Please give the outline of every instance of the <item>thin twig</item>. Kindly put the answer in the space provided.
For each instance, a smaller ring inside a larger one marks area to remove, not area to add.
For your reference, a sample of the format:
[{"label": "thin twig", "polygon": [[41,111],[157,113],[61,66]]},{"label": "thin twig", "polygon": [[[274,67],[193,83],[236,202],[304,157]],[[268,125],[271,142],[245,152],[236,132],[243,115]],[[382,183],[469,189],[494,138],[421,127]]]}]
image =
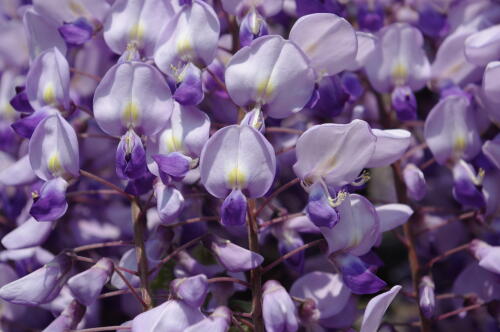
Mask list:
[{"label": "thin twig", "polygon": [[306,214],[302,212],[297,213],[289,214],[278,217],[272,219],[261,223],[260,225],[260,229],[271,226],[276,224],[281,223],[293,218],[303,216]]},{"label": "thin twig", "polygon": [[292,180],[283,185],[277,189],[270,195],[269,195],[254,213],[257,216],[261,213],[264,208],[278,195],[287,189],[291,187],[300,182],[300,179],[296,178]]},{"label": "thin twig", "polygon": [[228,282],[237,283],[248,288],[250,288],[250,284],[247,282],[236,278],[228,277],[216,277],[208,279],[208,283]]},{"label": "thin twig", "polygon": [[296,254],[307,249],[324,244],[326,244],[326,240],[322,239],[318,239],[310,242],[299,247],[289,252],[273,262],[269,264],[263,268],[263,273],[267,272],[287,259]]},{"label": "thin twig", "polygon": [[102,78],[96,75],[81,71],[75,68],[70,68],[70,72],[72,72],[76,74],[90,78],[96,81],[96,82],[100,82]]},{"label": "thin twig", "polygon": [[112,189],[113,189],[119,193],[130,200],[134,199],[133,198],[133,196],[127,193],[121,189],[121,188],[114,184],[94,174],[84,170],[80,170],[81,175],[94,180]]},{"label": "thin twig", "polygon": [[116,241],[106,242],[101,243],[91,244],[80,246],[73,249],[71,250],[75,253],[88,250],[98,249],[106,247],[124,246],[128,246],[133,245],[133,242],[129,241],[120,240]]},{"label": "thin twig", "polygon": [[451,249],[438,256],[435,257],[428,262],[426,266],[429,270],[432,268],[434,264],[456,253],[466,250],[470,248],[470,243],[467,243]]},{"label": "thin twig", "polygon": [[209,216],[203,217],[204,216],[200,217],[192,218],[177,223],[166,225],[164,226],[170,228],[182,226],[188,224],[196,223],[206,221],[218,221],[219,219],[219,217],[213,216]]}]

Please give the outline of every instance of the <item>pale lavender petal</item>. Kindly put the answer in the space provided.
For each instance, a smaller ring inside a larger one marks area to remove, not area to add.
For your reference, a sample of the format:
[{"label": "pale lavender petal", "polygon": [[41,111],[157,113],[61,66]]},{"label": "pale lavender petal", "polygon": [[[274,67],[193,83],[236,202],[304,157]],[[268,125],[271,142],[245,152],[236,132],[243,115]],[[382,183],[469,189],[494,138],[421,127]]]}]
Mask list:
[{"label": "pale lavender petal", "polygon": [[49,222],[38,222],[35,218],[31,217],[29,219],[2,238],[1,242],[4,247],[8,249],[20,249],[38,246],[43,244],[50,234],[52,230],[54,225]]},{"label": "pale lavender petal", "polygon": [[41,53],[44,51],[55,47],[59,50],[61,54],[65,55],[67,49],[65,41],[59,34],[57,29],[58,27],[57,22],[39,13],[33,9],[28,9],[24,14],[23,21],[28,39],[29,53],[32,60],[36,58]]},{"label": "pale lavender petal", "polygon": [[300,17],[293,26],[290,32],[289,39],[297,44],[309,58],[310,64],[318,74],[330,76],[338,73],[346,69],[352,64],[353,60],[356,56],[358,47],[356,35],[352,26],[348,21],[334,14],[326,13],[317,13]]},{"label": "pale lavender petal", "polygon": [[194,308],[200,308],[204,302],[208,291],[208,284],[206,275],[201,274],[194,276],[185,278],[175,279],[171,282],[170,287],[171,292],[175,297],[177,299],[186,303]]},{"label": "pale lavender petal", "polygon": [[295,306],[290,296],[282,285],[278,281],[272,280],[268,280],[263,287],[263,317],[266,329],[269,332],[294,332],[298,330],[298,319],[297,319]]},{"label": "pale lavender petal", "polygon": [[154,57],[155,62],[159,69],[175,78],[186,63],[191,62],[201,67],[209,65],[214,59],[220,32],[220,26],[218,18],[212,7],[203,1],[197,0],[193,0],[192,4],[182,6],[180,10],[176,14],[164,27],[159,36]]},{"label": "pale lavender petal", "polygon": [[368,168],[387,166],[401,158],[408,148],[411,142],[411,134],[409,131],[401,129],[387,129],[389,130],[372,129],[372,133],[376,136],[375,151],[365,167],[370,167]]},{"label": "pale lavender petal", "polygon": [[135,317],[132,322],[132,332],[155,332],[160,331],[179,332],[183,332],[186,328],[199,322],[205,318],[198,308],[194,308],[178,300],[170,300],[162,304]]},{"label": "pale lavender petal", "polygon": [[262,256],[258,254],[232,243],[231,241],[218,238],[212,241],[211,248],[214,254],[221,264],[230,272],[241,272],[249,270],[261,265],[264,259]]},{"label": "pale lavender petal", "polygon": [[[297,142],[296,147],[297,162],[293,166],[294,171],[301,180],[312,183],[323,177],[329,185],[340,187],[355,180],[371,158],[375,150],[376,137],[372,132],[369,126],[365,121],[359,120],[355,120],[348,124],[325,124],[314,126],[301,135]],[[358,152],[353,155],[350,151],[354,150]]]},{"label": "pale lavender petal", "polygon": [[261,197],[268,191],[273,182],[276,169],[276,161],[273,147],[257,130],[248,126],[231,125],[218,130],[205,145],[201,154],[200,163],[201,181],[207,190],[213,195],[221,198],[225,197],[235,188],[242,190],[248,198]]},{"label": "pale lavender petal", "polygon": [[410,206],[403,204],[395,204],[387,204],[379,206],[375,208],[379,218],[380,222],[380,232],[385,232],[393,229],[407,222],[408,220],[414,212]]},{"label": "pale lavender petal", "polygon": [[34,172],[37,176],[46,181],[59,176],[72,176],[77,177],[79,174],[79,149],[76,134],[72,126],[58,113],[42,120],[35,130],[29,143],[29,159]]},{"label": "pale lavender petal", "polygon": [[155,189],[155,193],[157,201],[157,208],[159,216],[163,224],[167,225],[175,222],[177,218],[183,210],[184,206],[184,198],[182,194],[179,190],[174,187],[170,186],[166,186],[162,183],[158,183]]},{"label": "pale lavender petal", "polygon": [[302,276],[295,281],[290,290],[291,295],[299,298],[315,300],[316,308],[319,313],[318,319],[328,318],[341,312],[346,305],[350,297],[351,293],[349,289],[343,283],[339,274],[328,273],[328,272],[315,271]]},{"label": "pale lavender petal", "polygon": [[173,106],[170,89],[159,71],[152,66],[141,62],[125,62],[114,66],[106,73],[96,89],[94,96],[94,112],[96,120],[103,131],[110,135],[120,136],[131,127],[139,134],[150,135],[156,134],[166,127],[172,111]]},{"label": "pale lavender petal", "polygon": [[494,25],[494,26],[484,29],[469,36],[465,41],[465,55],[468,61],[478,66],[486,65],[492,61],[498,60],[500,56],[500,25]]},{"label": "pale lavender petal", "polygon": [[7,186],[19,186],[28,184],[33,182],[37,179],[36,175],[32,169],[31,164],[29,159],[29,155],[25,155],[9,166],[1,170],[0,171],[0,183]]},{"label": "pale lavender petal", "polygon": [[108,282],[113,271],[113,262],[107,258],[101,258],[96,264],[89,269],[78,274],[72,277],[68,280],[68,286],[73,296],[81,303],[87,306],[89,306],[94,303],[101,292],[104,285]]},{"label": "pale lavender petal", "polygon": [[[240,106],[248,106],[257,104],[264,107],[265,112],[274,118],[284,118],[302,109],[310,99],[314,88],[314,75],[306,57],[300,49],[294,43],[276,35],[258,37],[247,47],[242,48],[232,57],[227,66],[225,74],[225,81],[231,99]],[[291,95],[289,91],[295,91]]]},{"label": "pale lavender petal", "polygon": [[443,164],[449,161],[462,158],[469,159],[473,158],[480,150],[480,140],[473,111],[471,110],[469,100],[464,96],[453,95],[444,98],[432,109],[425,122],[424,133],[426,141],[438,163]]},{"label": "pale lavender petal", "polygon": [[387,309],[395,297],[402,287],[397,285],[390,290],[375,297],[370,300],[365,310],[362,323],[360,332],[376,332]]},{"label": "pale lavender petal", "polygon": [[227,332],[231,324],[231,310],[224,306],[220,307],[216,308],[214,312],[210,316],[195,324],[185,329],[184,332],[196,332],[200,331],[221,332]]}]

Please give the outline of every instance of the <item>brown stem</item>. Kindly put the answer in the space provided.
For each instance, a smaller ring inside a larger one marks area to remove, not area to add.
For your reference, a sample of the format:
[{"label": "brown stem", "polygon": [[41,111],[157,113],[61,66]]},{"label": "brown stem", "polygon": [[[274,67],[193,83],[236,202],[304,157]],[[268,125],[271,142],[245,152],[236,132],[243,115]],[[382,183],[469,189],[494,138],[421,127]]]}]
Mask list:
[{"label": "brown stem", "polygon": [[100,82],[101,80],[101,78],[99,76],[85,72],[79,70],[75,68],[70,68],[70,72],[72,72],[79,75],[84,76],[85,76],[94,80],[97,82]]},{"label": "brown stem", "polygon": [[250,284],[247,282],[236,278],[228,277],[216,277],[208,279],[208,283],[227,282],[237,283],[244,286],[248,288],[250,288]]},{"label": "brown stem", "polygon": [[133,242],[129,241],[119,240],[117,241],[106,242],[100,243],[92,244],[80,246],[73,249],[72,250],[74,253],[89,250],[97,249],[106,247],[123,246],[128,246],[133,245]]},{"label": "brown stem", "polygon": [[439,320],[443,320],[459,314],[463,312],[465,312],[477,309],[481,307],[485,303],[477,303],[472,305],[471,305],[457,309],[453,311],[448,312],[438,316],[436,319]]},{"label": "brown stem", "polygon": [[[130,294],[131,292],[131,290],[127,289],[122,289],[120,290],[112,291],[105,293],[101,294],[99,297],[99,299],[107,298],[121,295]],[[140,289],[138,288],[133,289],[137,292],[138,291],[140,291]]]},{"label": "brown stem", "polygon": [[292,256],[304,250],[326,243],[327,242],[323,239],[319,239],[310,242],[299,247],[293,250],[282,256],[278,259],[264,267],[263,269],[263,273],[267,272],[273,268]]},{"label": "brown stem", "polygon": [[[421,275],[422,273],[419,262],[416,249],[415,239],[411,225],[417,221],[420,216],[417,210],[403,226],[403,229],[406,240],[408,252],[408,258],[410,266],[412,280],[413,290],[418,299],[419,297],[419,287]],[[399,161],[392,165],[393,169],[398,201],[403,204],[408,204],[408,200],[406,192],[406,186],[402,179],[401,168],[400,162]],[[431,321],[426,318],[419,305],[418,309],[420,321],[421,321],[421,332],[431,332]]]},{"label": "brown stem", "polygon": [[[254,332],[265,332],[265,331],[262,313],[262,267],[258,266],[250,271],[250,279],[252,295],[252,319],[254,327]],[[248,228],[248,235],[249,249],[258,254],[259,252],[258,228],[256,216],[253,212],[255,209],[255,200],[250,199],[248,202],[248,220],[247,224]]]},{"label": "brown stem", "polygon": [[304,131],[292,128],[278,127],[266,127],[265,131],[267,132],[265,133],[284,133],[289,134],[300,135],[304,133]]},{"label": "brown stem", "polygon": [[142,210],[137,200],[134,200],[131,207],[132,211],[132,218],[134,235],[135,249],[138,266],[141,289],[141,293],[143,301],[146,305],[147,310],[152,308],[152,300],[149,286],[147,254],[145,248],[146,215]]},{"label": "brown stem", "polygon": [[160,269],[162,265],[166,263],[182,251],[195,244],[202,240],[202,239],[208,235],[208,233],[207,233],[191,240],[180,246],[174,250],[168,255],[159,262],[154,268],[149,271],[149,275]]},{"label": "brown stem", "polygon": [[69,198],[71,197],[75,197],[83,195],[122,195],[122,194],[112,189],[98,189],[96,190],[84,190],[80,191],[68,192],[65,196]]},{"label": "brown stem", "polygon": [[206,217],[201,216],[203,217],[198,217],[187,219],[187,220],[172,224],[171,224],[164,226],[170,228],[181,226],[188,224],[196,223],[206,221],[218,221],[219,219],[219,217],[213,216],[204,216]]},{"label": "brown stem", "polygon": [[264,222],[260,224],[260,228],[262,229],[266,227],[272,226],[272,225],[287,221],[288,220],[292,218],[303,216],[306,215],[302,212],[297,213],[289,214],[274,218],[270,220]]},{"label": "brown stem", "polygon": [[269,195],[256,211],[253,213],[257,216],[261,213],[264,208],[278,195],[282,192],[296,184],[300,182],[300,179],[296,178],[292,180],[283,185],[277,189],[270,195]]},{"label": "brown stem", "polygon": [[426,268],[431,269],[435,263],[452,255],[461,251],[469,249],[471,243],[467,243],[451,249],[438,256],[435,257],[428,262]]},{"label": "brown stem", "polygon": [[84,170],[80,170],[81,175],[94,180],[112,189],[113,189],[123,196],[131,200],[133,199],[133,196],[128,194],[119,187],[112,183],[94,174]]}]

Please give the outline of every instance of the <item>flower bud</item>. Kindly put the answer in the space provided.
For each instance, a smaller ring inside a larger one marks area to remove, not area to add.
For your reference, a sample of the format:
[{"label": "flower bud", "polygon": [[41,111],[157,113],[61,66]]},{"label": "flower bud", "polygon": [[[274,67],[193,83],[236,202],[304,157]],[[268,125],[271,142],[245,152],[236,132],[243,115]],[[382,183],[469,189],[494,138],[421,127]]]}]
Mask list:
[{"label": "flower bud", "polygon": [[405,182],[407,189],[407,193],[410,198],[414,200],[418,201],[424,198],[427,190],[425,178],[423,173],[418,167],[413,164],[407,164],[403,171],[403,178]]},{"label": "flower bud", "polygon": [[375,275],[369,268],[359,257],[348,254],[339,254],[332,258],[334,262],[341,272],[344,283],[349,287],[354,294],[371,294],[379,291],[386,286],[386,283]]},{"label": "flower bud", "polygon": [[194,308],[199,308],[203,303],[207,294],[208,288],[208,284],[206,275],[200,274],[195,276],[191,277],[175,279],[171,282],[170,287],[171,292],[177,299],[182,301]]},{"label": "flower bud", "polygon": [[166,186],[162,183],[158,183],[155,189],[155,193],[157,201],[157,209],[161,222],[166,225],[170,224],[175,221],[182,211],[184,207],[184,198],[182,194],[179,190],[174,187],[170,186]]},{"label": "flower bud", "polygon": [[54,225],[50,222],[38,222],[35,218],[31,217],[12,231],[6,235],[2,238],[1,242],[4,247],[8,249],[19,249],[33,247],[43,244],[50,234],[52,230]]},{"label": "flower bud", "polygon": [[311,220],[316,226],[321,227],[326,227],[330,228],[334,227],[337,223],[339,219],[338,213],[330,204],[327,196],[323,187],[320,183],[316,183],[312,185],[311,190],[309,194],[309,200],[306,209],[307,214]]},{"label": "flower bud", "polygon": [[72,277],[68,281],[68,286],[74,298],[84,305],[89,306],[94,303],[97,298],[100,294],[104,285],[109,281],[113,268],[113,262],[107,258],[101,258],[96,264],[89,269]]},{"label": "flower bud", "polygon": [[146,172],[147,165],[146,162],[146,156],[144,147],[140,138],[133,129],[129,129],[126,134],[121,137],[116,153],[116,171],[118,176],[123,179],[136,179],[142,177]]},{"label": "flower bud", "polygon": [[221,207],[221,223],[225,226],[240,226],[244,225],[246,221],[247,207],[247,200],[245,196],[239,189],[233,189],[231,193],[226,197]]},{"label": "flower bud", "polygon": [[173,97],[179,104],[188,106],[193,105],[198,105],[202,101],[204,96],[202,83],[201,70],[192,63],[188,63],[184,68],[177,78],[178,82],[179,82],[177,88],[174,93]]},{"label": "flower bud", "polygon": [[30,210],[30,215],[34,217],[38,221],[53,221],[59,219],[65,214],[68,207],[68,204],[66,200],[66,191],[68,184],[63,178],[57,177],[44,183],[39,192],[33,194],[33,203]]},{"label": "flower bud", "polygon": [[158,166],[159,174],[164,184],[168,184],[172,179],[178,181],[182,180],[190,169],[192,159],[178,152],[172,152],[167,155],[159,154],[151,156]]},{"label": "flower bud", "polygon": [[64,251],[48,263],[35,271],[0,288],[0,298],[12,303],[17,304],[36,306],[52,301],[57,296],[69,277],[72,265],[72,260]]},{"label": "flower bud", "polygon": [[409,86],[397,86],[393,91],[391,95],[392,108],[396,111],[397,116],[400,121],[404,121],[415,120],[417,117],[417,102],[415,96]]},{"label": "flower bud", "polygon": [[214,312],[208,317],[184,330],[184,332],[196,332],[201,331],[220,332],[224,332],[228,331],[231,321],[231,310],[224,306],[219,306],[221,307],[216,308]]},{"label": "flower bud", "polygon": [[419,287],[419,293],[420,297],[419,302],[420,309],[426,318],[430,319],[434,315],[435,309],[435,298],[434,287],[435,289],[434,283],[429,276],[424,276],[421,280]]},{"label": "flower bud", "polygon": [[471,206],[477,208],[482,208],[486,205],[484,195],[478,187],[482,184],[482,176],[481,172],[476,173],[472,166],[463,160],[461,160],[453,166],[453,177],[454,181],[453,190],[453,196],[458,202],[465,206]]},{"label": "flower bud", "polygon": [[357,20],[362,30],[366,30],[371,32],[375,32],[379,30],[383,27],[384,23],[384,9],[382,5],[377,2],[379,1],[374,1],[373,4],[358,4],[358,9]]},{"label": "flower bud", "polygon": [[84,315],[86,310],[85,306],[84,306],[74,299],[51,324],[45,328],[42,332],[65,332],[71,330],[77,329],[77,327]]},{"label": "flower bud", "polygon": [[80,18],[75,21],[71,23],[65,23],[57,29],[68,45],[77,46],[83,45],[85,42],[89,41],[92,37],[93,32],[93,28],[89,22],[84,18]]},{"label": "flower bud", "polygon": [[234,244],[230,241],[219,238],[213,238],[210,247],[215,256],[221,264],[223,266],[230,272],[243,272],[260,266],[264,260],[262,256],[254,252]]},{"label": "flower bud", "polygon": [[241,47],[248,46],[253,40],[257,38],[268,34],[268,29],[267,24],[264,18],[255,10],[250,10],[245,16],[242,21],[240,25],[239,36]]},{"label": "flower bud", "polygon": [[263,287],[263,317],[266,329],[266,331],[273,332],[294,332],[298,330],[298,324],[295,306],[290,296],[284,287],[278,282],[274,280],[268,280]]}]

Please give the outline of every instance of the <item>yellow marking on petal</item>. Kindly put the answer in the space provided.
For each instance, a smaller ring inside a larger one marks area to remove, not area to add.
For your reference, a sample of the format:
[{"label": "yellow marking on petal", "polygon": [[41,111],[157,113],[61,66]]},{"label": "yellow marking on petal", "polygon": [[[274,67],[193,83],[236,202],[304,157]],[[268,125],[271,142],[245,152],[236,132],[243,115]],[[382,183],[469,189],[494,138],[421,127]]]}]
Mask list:
[{"label": "yellow marking on petal", "polygon": [[270,83],[269,79],[267,79],[260,82],[257,87],[257,93],[262,99],[266,99],[270,97],[272,94],[274,90],[274,86]]},{"label": "yellow marking on petal", "polygon": [[4,111],[4,116],[7,118],[11,119],[15,117],[17,113],[13,107],[12,107],[10,103],[5,103],[3,107]]},{"label": "yellow marking on petal", "polygon": [[179,53],[180,57],[185,57],[192,53],[193,49],[189,38],[185,37],[181,37],[177,42],[177,46],[176,44],[178,55]]},{"label": "yellow marking on petal", "polygon": [[245,185],[246,178],[243,172],[237,167],[235,167],[229,172],[228,177],[228,182],[231,188],[241,188]]},{"label": "yellow marking on petal", "polygon": [[405,84],[408,77],[408,71],[406,66],[400,62],[393,68],[392,75],[392,77],[396,85],[401,85]]},{"label": "yellow marking on petal", "polygon": [[62,170],[62,166],[60,162],[59,156],[57,152],[55,152],[49,157],[48,162],[48,168],[50,172],[54,175],[57,175]]},{"label": "yellow marking on petal", "polygon": [[54,103],[56,98],[53,84],[51,83],[47,83],[44,88],[43,93],[43,101],[47,104],[52,104]]},{"label": "yellow marking on petal", "polygon": [[453,147],[455,153],[461,153],[465,150],[467,142],[466,137],[465,137],[461,135],[457,137],[456,136]]},{"label": "yellow marking on petal", "polygon": [[127,103],[124,109],[123,114],[123,118],[124,122],[128,125],[133,125],[137,124],[139,117],[139,108],[136,103],[131,101]]},{"label": "yellow marking on petal", "polygon": [[141,22],[137,22],[139,23],[134,24],[130,30],[129,35],[130,39],[133,40],[137,41],[141,41],[144,35],[144,26]]},{"label": "yellow marking on petal", "polygon": [[182,148],[182,140],[177,137],[174,136],[173,133],[169,133],[165,139],[165,143],[167,147],[170,152],[180,151]]},{"label": "yellow marking on petal", "polygon": [[75,14],[79,16],[86,16],[87,13],[84,7],[83,8],[80,4],[73,0],[70,0],[69,3],[69,7],[71,11]]}]

